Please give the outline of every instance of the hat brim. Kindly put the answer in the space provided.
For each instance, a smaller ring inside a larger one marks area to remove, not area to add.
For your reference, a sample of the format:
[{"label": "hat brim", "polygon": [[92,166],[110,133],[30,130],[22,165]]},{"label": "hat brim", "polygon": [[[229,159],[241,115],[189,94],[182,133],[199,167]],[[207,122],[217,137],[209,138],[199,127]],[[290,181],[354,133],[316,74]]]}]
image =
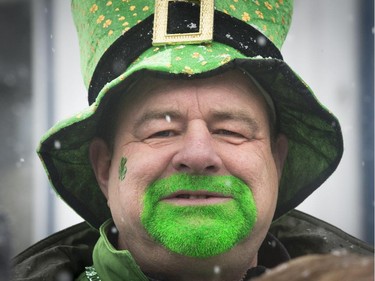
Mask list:
[{"label": "hat brim", "polygon": [[282,60],[262,57],[248,58],[230,46],[215,42],[210,45],[183,45],[149,49],[121,75],[106,85],[101,91],[93,104],[78,114],[55,125],[42,139],[38,152],[45,167],[50,180],[57,193],[83,218],[96,229],[111,216],[106,200],[98,185],[90,163],[88,150],[91,141],[97,134],[98,123],[110,99],[117,95],[112,95],[117,87],[125,89],[139,76],[149,71],[172,76],[183,76],[189,78],[213,76],[230,68],[239,68],[251,75],[270,95],[274,103],[280,126],[280,131],[287,136],[289,149],[280,184],[275,219],[297,206],[327,179],[336,168],[342,156],[343,144],[340,126],[336,118],[318,102],[313,93],[298,75]]}]

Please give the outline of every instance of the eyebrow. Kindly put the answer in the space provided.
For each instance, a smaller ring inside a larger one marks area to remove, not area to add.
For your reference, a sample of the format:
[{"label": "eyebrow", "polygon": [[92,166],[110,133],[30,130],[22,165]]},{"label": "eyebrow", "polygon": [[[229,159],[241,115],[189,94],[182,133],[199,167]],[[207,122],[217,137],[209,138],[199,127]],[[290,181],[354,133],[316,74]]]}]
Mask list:
[{"label": "eyebrow", "polygon": [[232,120],[237,121],[244,122],[249,125],[249,128],[254,132],[259,130],[259,122],[254,118],[250,116],[245,112],[241,111],[229,111],[211,110],[210,115],[211,115],[210,119],[212,119],[216,121],[221,121]]},{"label": "eyebrow", "polygon": [[[259,130],[259,122],[254,118],[245,113],[247,112],[230,110],[231,111],[210,110],[210,121],[224,121],[231,120],[243,122],[247,124],[251,130],[255,132]],[[133,130],[136,130],[144,124],[153,120],[166,120],[166,116],[168,116],[173,120],[177,121],[182,119],[182,115],[180,112],[172,110],[153,110],[143,113],[139,118],[135,120]]]},{"label": "eyebrow", "polygon": [[135,130],[146,123],[152,120],[166,120],[167,116],[174,120],[181,120],[183,116],[179,112],[171,110],[153,110],[146,112],[139,117],[139,118],[135,120],[133,128]]}]

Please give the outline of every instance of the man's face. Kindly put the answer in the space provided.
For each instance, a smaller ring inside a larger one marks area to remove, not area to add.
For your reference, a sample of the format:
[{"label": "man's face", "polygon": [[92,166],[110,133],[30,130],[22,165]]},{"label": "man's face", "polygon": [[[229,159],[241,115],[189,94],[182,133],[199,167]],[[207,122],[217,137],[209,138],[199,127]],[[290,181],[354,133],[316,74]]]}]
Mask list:
[{"label": "man's face", "polygon": [[[242,181],[251,192],[255,201],[256,213],[255,224],[246,236],[229,250],[215,257],[206,258],[205,262],[212,260],[217,264],[223,256],[228,264],[228,258],[238,263],[249,263],[248,267],[256,264],[256,254],[272,220],[277,200],[278,184],[287,148],[285,137],[279,137],[271,150],[270,128],[265,100],[258,90],[243,73],[232,71],[225,74],[206,79],[185,81],[181,80],[144,79],[133,90],[132,97],[127,99],[121,108],[111,158],[100,140],[94,141],[91,147],[91,157],[98,181],[107,199],[116,226],[119,232],[118,248],[128,249],[143,269],[154,271],[147,261],[154,264],[156,260],[175,264],[179,258],[185,261],[189,258],[169,250],[152,236],[142,221],[145,195],[151,185],[156,181],[176,175],[211,176],[233,176]],[[217,196],[210,190],[210,194],[202,185],[189,195],[189,191],[177,192],[167,198],[159,199],[165,204],[171,204],[175,207],[215,206],[236,199]]]}]

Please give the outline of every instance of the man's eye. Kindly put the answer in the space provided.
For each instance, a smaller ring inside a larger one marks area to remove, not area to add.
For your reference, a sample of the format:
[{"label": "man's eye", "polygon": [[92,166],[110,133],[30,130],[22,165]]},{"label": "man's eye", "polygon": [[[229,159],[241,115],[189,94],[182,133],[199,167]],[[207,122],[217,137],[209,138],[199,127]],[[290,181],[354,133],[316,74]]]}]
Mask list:
[{"label": "man's eye", "polygon": [[166,130],[164,131],[160,131],[153,134],[148,137],[151,138],[162,138],[171,137],[176,135],[175,132],[174,132],[170,130]]},{"label": "man's eye", "polygon": [[242,134],[228,130],[223,129],[219,129],[219,130],[214,131],[214,134],[225,136],[236,137],[240,138],[244,138],[244,136]]}]

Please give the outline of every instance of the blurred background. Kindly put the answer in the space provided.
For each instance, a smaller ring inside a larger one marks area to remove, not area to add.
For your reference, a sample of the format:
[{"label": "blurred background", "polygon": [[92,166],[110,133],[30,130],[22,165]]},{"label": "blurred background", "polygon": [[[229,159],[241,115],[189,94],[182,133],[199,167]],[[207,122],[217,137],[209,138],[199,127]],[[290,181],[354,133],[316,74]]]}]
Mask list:
[{"label": "blurred background", "polygon": [[[87,105],[87,98],[80,71],[79,47],[70,12],[70,0],[0,0],[0,212],[6,216],[11,237],[10,250],[13,256],[45,236],[83,220],[56,196],[50,187],[42,166],[35,152],[40,138],[55,122],[75,114]],[[310,86],[322,103],[338,117],[342,126],[345,147],[343,159],[336,172],[312,195],[297,208],[337,226],[350,234],[373,244],[374,234],[374,64],[374,2],[370,0],[295,0],[295,10],[291,30],[282,50],[285,60]]]}]

